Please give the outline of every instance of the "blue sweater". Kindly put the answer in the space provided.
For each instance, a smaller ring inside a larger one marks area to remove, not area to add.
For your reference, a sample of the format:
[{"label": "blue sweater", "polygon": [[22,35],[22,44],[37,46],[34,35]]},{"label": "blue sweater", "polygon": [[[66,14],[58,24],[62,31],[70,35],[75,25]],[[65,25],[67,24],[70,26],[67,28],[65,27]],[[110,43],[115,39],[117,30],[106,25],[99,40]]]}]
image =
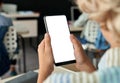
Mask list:
[{"label": "blue sweater", "polygon": [[3,41],[5,34],[8,30],[9,26],[13,25],[12,24],[12,20],[1,15],[0,16],[0,76],[1,76],[6,73],[9,69],[10,65],[10,62],[7,51],[3,42]]}]

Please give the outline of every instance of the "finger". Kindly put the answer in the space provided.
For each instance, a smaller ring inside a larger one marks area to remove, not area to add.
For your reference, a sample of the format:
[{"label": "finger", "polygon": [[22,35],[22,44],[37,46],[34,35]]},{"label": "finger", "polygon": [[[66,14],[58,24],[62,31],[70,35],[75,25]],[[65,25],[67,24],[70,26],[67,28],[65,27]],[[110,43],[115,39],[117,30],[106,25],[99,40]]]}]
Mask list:
[{"label": "finger", "polygon": [[53,55],[52,50],[50,37],[48,33],[46,33],[45,36],[45,54],[46,52],[45,56],[46,54],[49,58],[50,64],[52,62],[53,63],[54,62],[53,57]]},{"label": "finger", "polygon": [[49,53],[48,54],[52,53],[51,42],[50,37],[48,33],[46,33],[45,36],[45,53]]},{"label": "finger", "polygon": [[42,54],[44,53],[45,45],[45,40],[44,38],[38,46],[38,52]]},{"label": "finger", "polygon": [[74,47],[74,51],[76,60],[79,60],[77,59],[81,57],[80,56],[84,54],[84,51],[81,44],[80,43],[74,35],[71,35],[70,37]]},{"label": "finger", "polygon": [[75,36],[71,34],[70,37],[70,38],[75,50],[77,50],[81,48],[82,48],[82,47],[79,41]]},{"label": "finger", "polygon": [[43,58],[45,50],[45,40],[43,39],[39,45],[38,48],[38,55],[39,59],[38,57],[39,61],[39,65],[40,65],[40,61],[43,61],[41,59]]},{"label": "finger", "polygon": [[50,49],[51,45],[51,42],[50,37],[48,33],[46,33],[45,36],[45,47],[46,49]]}]

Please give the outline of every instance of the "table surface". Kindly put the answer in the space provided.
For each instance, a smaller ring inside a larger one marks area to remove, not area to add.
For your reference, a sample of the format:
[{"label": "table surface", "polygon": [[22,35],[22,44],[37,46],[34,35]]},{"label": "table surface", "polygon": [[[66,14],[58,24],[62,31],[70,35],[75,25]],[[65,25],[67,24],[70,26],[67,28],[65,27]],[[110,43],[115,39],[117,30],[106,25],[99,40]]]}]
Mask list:
[{"label": "table surface", "polygon": [[70,31],[73,32],[80,32],[84,29],[81,27],[76,27],[70,26]]},{"label": "table surface", "polygon": [[26,14],[14,13],[9,14],[3,13],[1,14],[3,15],[10,18],[26,18],[35,17],[36,18],[40,16],[40,13],[34,12],[30,14]]},{"label": "table surface", "polygon": [[[67,68],[60,66],[61,67],[56,67],[54,68],[54,72],[52,73],[61,72],[69,72],[73,73],[75,72],[67,69]],[[7,78],[0,80],[0,83],[4,83],[11,80],[23,75],[24,75],[24,73],[16,76],[15,76]],[[33,71],[38,72],[38,70],[35,70]]]}]

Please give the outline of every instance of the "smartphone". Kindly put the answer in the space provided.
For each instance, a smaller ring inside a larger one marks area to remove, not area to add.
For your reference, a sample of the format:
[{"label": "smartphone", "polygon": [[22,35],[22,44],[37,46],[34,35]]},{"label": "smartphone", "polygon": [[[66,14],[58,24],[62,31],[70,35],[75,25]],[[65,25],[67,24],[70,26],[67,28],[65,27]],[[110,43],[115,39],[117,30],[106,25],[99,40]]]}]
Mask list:
[{"label": "smartphone", "polygon": [[46,29],[46,30],[49,34],[51,39],[51,44],[53,52],[54,61],[56,66],[68,64],[73,63],[75,62],[74,49],[72,43],[70,39],[70,31],[68,26],[67,19],[65,15],[55,15],[51,16],[46,16],[44,17],[44,21]]}]

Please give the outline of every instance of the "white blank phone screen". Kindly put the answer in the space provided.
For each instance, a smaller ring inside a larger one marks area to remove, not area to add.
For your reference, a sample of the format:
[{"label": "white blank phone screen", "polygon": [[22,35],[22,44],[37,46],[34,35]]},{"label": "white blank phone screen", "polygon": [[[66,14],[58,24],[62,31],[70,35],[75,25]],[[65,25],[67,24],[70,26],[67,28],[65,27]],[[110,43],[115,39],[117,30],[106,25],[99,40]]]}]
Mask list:
[{"label": "white blank phone screen", "polygon": [[48,16],[47,15],[46,20],[48,31],[49,33],[51,38],[51,42],[53,53],[54,58],[55,62],[56,63],[65,62],[73,60],[75,60],[73,46],[70,39],[70,34],[68,26],[66,17],[63,15],[59,15],[61,16]]}]

